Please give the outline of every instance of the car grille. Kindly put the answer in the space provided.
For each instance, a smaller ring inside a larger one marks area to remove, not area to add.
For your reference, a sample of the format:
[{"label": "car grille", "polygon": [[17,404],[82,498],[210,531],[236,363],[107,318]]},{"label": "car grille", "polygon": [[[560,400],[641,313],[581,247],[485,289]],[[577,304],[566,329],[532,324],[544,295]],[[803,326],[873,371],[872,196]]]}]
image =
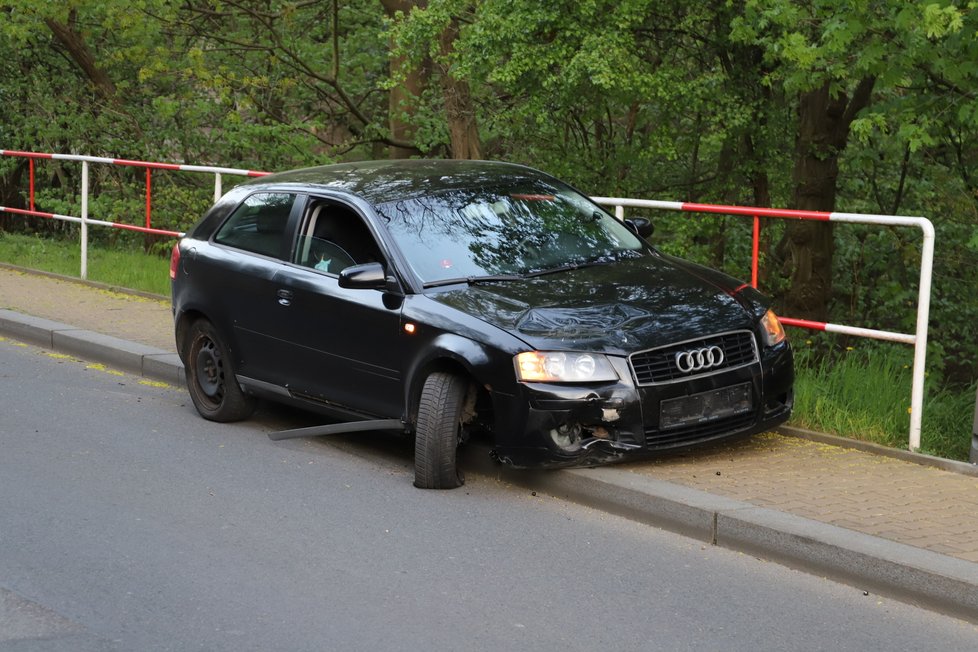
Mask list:
[{"label": "car grille", "polygon": [[754,424],[756,417],[755,411],[714,421],[665,430],[647,430],[645,433],[647,449],[652,450],[688,445],[732,434],[748,428]]},{"label": "car grille", "polygon": [[[629,359],[636,382],[639,386],[673,382],[712,374],[752,364],[758,360],[756,345],[753,334],[749,331],[736,331],[720,335],[683,342],[632,354]],[[724,352],[724,360],[720,365],[701,371],[681,372],[676,363],[676,355],[681,352],[717,346]]]}]

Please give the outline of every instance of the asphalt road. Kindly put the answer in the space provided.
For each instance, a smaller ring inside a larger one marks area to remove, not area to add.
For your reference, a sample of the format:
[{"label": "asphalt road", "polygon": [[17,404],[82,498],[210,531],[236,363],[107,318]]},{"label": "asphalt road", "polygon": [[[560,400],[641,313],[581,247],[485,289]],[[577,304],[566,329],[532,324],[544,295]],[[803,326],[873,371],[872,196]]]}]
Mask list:
[{"label": "asphalt road", "polygon": [[412,487],[410,442],[379,435],[272,443],[265,432],[310,424],[301,414],[266,410],[249,423],[219,426],[198,418],[183,390],[158,385],[7,340],[0,340],[0,651],[95,650],[716,650],[974,650],[978,632],[975,626],[771,564],[476,475],[460,491],[424,492]]}]

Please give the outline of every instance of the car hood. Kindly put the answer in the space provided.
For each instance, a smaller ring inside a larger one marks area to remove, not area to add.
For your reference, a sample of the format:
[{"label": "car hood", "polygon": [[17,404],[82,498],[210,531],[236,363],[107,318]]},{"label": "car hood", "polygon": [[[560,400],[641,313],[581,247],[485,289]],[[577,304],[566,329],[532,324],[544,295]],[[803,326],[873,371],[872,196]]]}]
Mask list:
[{"label": "car hood", "polygon": [[649,254],[639,259],[560,272],[522,280],[480,284],[429,294],[431,299],[479,318],[512,334],[536,349],[583,350],[616,354],[625,354],[714,333],[751,328],[758,313],[740,282],[721,273],[674,258]]}]

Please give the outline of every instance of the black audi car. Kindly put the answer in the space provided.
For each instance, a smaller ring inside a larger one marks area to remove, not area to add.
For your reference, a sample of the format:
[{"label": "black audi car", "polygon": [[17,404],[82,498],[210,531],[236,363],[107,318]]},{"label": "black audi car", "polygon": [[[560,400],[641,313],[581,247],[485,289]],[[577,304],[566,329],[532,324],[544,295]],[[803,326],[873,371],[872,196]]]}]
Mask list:
[{"label": "black audi car", "polygon": [[647,219],[620,221],[567,184],[534,169],[506,163],[419,160],[355,163],[296,170],[253,180],[226,193],[173,249],[171,271],[176,340],[193,402],[203,417],[220,422],[247,418],[258,396],[322,411],[342,423],[284,434],[305,435],[371,429],[398,429],[415,437],[415,486],[447,489],[463,482],[456,465],[456,447],[477,433],[488,437],[495,460],[518,467],[590,464],[763,431],[786,421],[792,408],[793,362],[788,340],[767,299],[751,287],[724,274],[660,252],[644,239],[653,231]]}]

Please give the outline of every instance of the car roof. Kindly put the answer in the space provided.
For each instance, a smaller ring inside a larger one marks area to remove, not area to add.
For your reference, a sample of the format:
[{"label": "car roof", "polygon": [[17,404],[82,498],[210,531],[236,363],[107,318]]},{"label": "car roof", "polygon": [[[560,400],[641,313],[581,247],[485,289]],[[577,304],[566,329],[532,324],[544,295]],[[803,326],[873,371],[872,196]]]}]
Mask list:
[{"label": "car roof", "polygon": [[273,174],[251,181],[248,185],[299,185],[311,188],[321,188],[357,195],[374,204],[382,203],[463,188],[521,184],[543,181],[552,184],[557,180],[543,172],[524,166],[505,162],[431,159],[368,161],[306,168]]}]

